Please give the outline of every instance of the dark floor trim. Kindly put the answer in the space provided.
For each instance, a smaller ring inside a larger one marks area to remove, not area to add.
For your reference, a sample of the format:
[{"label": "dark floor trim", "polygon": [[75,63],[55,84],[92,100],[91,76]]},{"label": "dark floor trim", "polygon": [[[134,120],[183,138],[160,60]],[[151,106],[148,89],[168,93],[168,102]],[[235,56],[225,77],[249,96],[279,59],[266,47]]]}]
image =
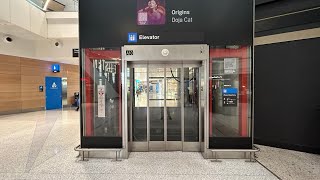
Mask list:
[{"label": "dark floor trim", "polygon": [[257,162],[271,173],[280,180],[282,180],[279,176],[272,171],[258,160],[256,159]]}]

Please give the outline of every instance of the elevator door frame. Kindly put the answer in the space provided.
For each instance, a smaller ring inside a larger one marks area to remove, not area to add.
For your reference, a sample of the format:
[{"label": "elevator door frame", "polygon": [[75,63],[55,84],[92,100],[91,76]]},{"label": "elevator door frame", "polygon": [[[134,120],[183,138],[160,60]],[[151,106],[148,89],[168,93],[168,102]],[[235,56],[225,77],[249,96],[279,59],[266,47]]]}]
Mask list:
[{"label": "elevator door frame", "polygon": [[[147,81],[149,82],[149,65],[153,65],[158,63],[165,64],[164,68],[169,65],[171,68],[174,64],[176,68],[181,68],[182,72],[184,67],[193,67],[197,66],[200,70],[200,66],[206,66],[209,55],[209,47],[206,45],[149,45],[145,46],[141,45],[133,45],[131,46],[126,46],[122,47],[122,59],[124,67],[124,79],[123,83],[125,88],[123,93],[126,97],[128,92],[128,86],[126,82],[128,78],[127,70],[128,64],[138,67],[143,67],[144,64],[147,69]],[[181,141],[166,141],[167,139],[163,141],[150,141],[150,130],[149,107],[149,101],[148,99],[147,121],[147,142],[134,142],[132,136],[132,105],[129,112],[127,111],[128,107],[127,97],[125,100],[123,109],[125,110],[124,117],[128,124],[126,132],[128,132],[129,137],[128,148],[129,151],[180,151],[199,151],[202,149],[201,144],[201,136],[204,130],[201,129],[201,100],[200,94],[201,89],[207,89],[199,86],[199,94],[198,98],[199,102],[199,138],[198,142],[184,142],[184,119],[183,115],[184,105],[184,99],[181,100]],[[166,102],[164,102],[164,118],[164,131],[167,131],[167,125]],[[181,98],[184,98],[184,84],[181,88]],[[170,54],[169,56],[164,54],[164,50],[169,50]],[[201,73],[206,73],[199,70],[199,78],[201,77]],[[148,97],[149,99],[149,83],[148,83]],[[164,138],[167,138],[167,133],[164,133]],[[183,74],[180,78],[184,80]],[[166,79],[164,83],[166,86]],[[129,122],[128,119],[128,113],[129,115]],[[134,91],[130,91],[131,94]]]}]

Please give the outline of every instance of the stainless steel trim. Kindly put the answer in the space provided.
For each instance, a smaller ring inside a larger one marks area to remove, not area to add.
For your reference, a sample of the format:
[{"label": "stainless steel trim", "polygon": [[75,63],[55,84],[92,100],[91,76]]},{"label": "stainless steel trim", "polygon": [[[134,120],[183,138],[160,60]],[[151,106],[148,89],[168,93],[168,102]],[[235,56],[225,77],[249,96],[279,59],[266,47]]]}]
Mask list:
[{"label": "stainless steel trim", "polygon": [[[92,62],[93,69],[93,78],[95,81],[96,77],[96,73],[94,71],[96,71],[95,64],[97,60],[92,60],[93,64]],[[95,104],[95,100],[96,94],[97,88],[96,90],[97,86],[95,85],[93,85],[93,99],[92,101],[94,102],[89,102]],[[97,108],[93,107],[93,117],[94,115],[93,119],[95,119],[96,114],[98,114],[96,109]],[[97,122],[94,120],[93,121],[93,127],[96,127],[95,123]]]},{"label": "stainless steel trim", "polygon": [[131,149],[132,147],[132,152],[145,152],[149,151],[148,142],[132,142]]},{"label": "stainless steel trim", "polygon": [[127,93],[126,95],[127,88],[126,77],[127,75],[126,70],[127,66],[127,62],[122,58],[121,60],[122,68],[121,77],[122,87],[121,91],[122,91],[122,127],[122,131],[123,147],[128,153],[128,143],[129,143],[127,139],[128,139],[128,127],[129,129],[127,122],[128,122],[127,115]]},{"label": "stainless steel trim", "polygon": [[166,144],[166,151],[181,151],[182,149],[182,141],[167,141]]},{"label": "stainless steel trim", "polygon": [[165,141],[149,141],[149,151],[164,151],[166,150],[165,146],[165,144],[166,146]]},{"label": "stainless steel trim", "polygon": [[64,106],[68,105],[68,99],[67,95],[68,97],[67,91],[68,87],[67,89],[68,84],[67,81],[67,77],[63,77],[61,78],[62,84],[62,105]]},{"label": "stainless steel trim", "polygon": [[184,151],[191,152],[200,152],[200,142],[184,142]]},{"label": "stainless steel trim", "polygon": [[[266,20],[277,18],[286,16],[290,15],[297,14],[301,13],[315,10],[320,9],[319,5],[318,7],[311,8],[298,11],[287,13],[279,15],[269,17],[256,20],[254,18],[255,22],[265,21]],[[255,6],[255,1],[253,6],[254,8]],[[254,16],[255,18],[255,15]]]},{"label": "stainless steel trim", "polygon": [[[129,55],[125,57],[127,61],[141,61],[143,60],[151,62],[172,61],[182,61],[180,60],[187,61],[199,61],[203,60],[207,58],[206,55],[205,48],[206,44],[190,44],[188,45],[148,45],[144,46],[140,45],[125,45],[124,47],[124,51],[128,50],[132,50],[133,51],[133,55]],[[164,49],[168,49],[169,51],[169,55],[167,56],[163,56],[160,52]]]},{"label": "stainless steel trim", "polygon": [[210,73],[209,70],[210,54],[208,54],[208,58],[205,62],[205,74],[206,72],[205,78],[206,98],[206,102],[205,115],[206,113],[205,124],[204,128],[205,130],[205,144],[207,149],[209,149],[209,118],[209,92],[211,88],[210,86],[209,88],[209,77]]},{"label": "stainless steel trim", "polygon": [[[133,98],[135,98],[133,89],[134,75],[134,68],[131,68],[130,73],[130,97],[131,95],[130,100],[130,118],[129,116],[130,120],[130,141],[133,142],[133,111],[132,113],[133,109]],[[128,88],[129,87],[125,88],[128,89]]]}]

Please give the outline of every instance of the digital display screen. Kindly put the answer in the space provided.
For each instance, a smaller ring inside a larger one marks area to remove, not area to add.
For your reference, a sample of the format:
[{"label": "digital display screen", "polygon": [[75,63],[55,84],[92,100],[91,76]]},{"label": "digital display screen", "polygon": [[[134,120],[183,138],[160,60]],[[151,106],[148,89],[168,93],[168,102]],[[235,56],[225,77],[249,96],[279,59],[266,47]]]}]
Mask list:
[{"label": "digital display screen", "polygon": [[166,15],[165,0],[137,0],[137,25],[161,25],[165,24],[166,20]]}]

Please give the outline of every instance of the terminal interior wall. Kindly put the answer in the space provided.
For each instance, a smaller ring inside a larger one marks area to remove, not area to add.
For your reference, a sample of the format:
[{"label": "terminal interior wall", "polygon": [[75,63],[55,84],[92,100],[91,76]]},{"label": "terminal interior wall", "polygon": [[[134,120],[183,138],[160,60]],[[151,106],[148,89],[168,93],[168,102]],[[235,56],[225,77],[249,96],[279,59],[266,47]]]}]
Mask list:
[{"label": "terminal interior wall", "polygon": [[[52,62],[13,56],[4,55],[0,55],[0,114],[5,114],[37,110],[41,110],[45,108],[45,78],[46,76],[67,77],[68,89],[67,88],[68,100],[68,105],[71,105],[73,102],[73,92],[79,92],[79,70],[78,65],[60,64],[61,69],[59,73],[51,73],[51,66]],[[44,86],[44,91],[39,93],[39,87],[40,85]]]}]

